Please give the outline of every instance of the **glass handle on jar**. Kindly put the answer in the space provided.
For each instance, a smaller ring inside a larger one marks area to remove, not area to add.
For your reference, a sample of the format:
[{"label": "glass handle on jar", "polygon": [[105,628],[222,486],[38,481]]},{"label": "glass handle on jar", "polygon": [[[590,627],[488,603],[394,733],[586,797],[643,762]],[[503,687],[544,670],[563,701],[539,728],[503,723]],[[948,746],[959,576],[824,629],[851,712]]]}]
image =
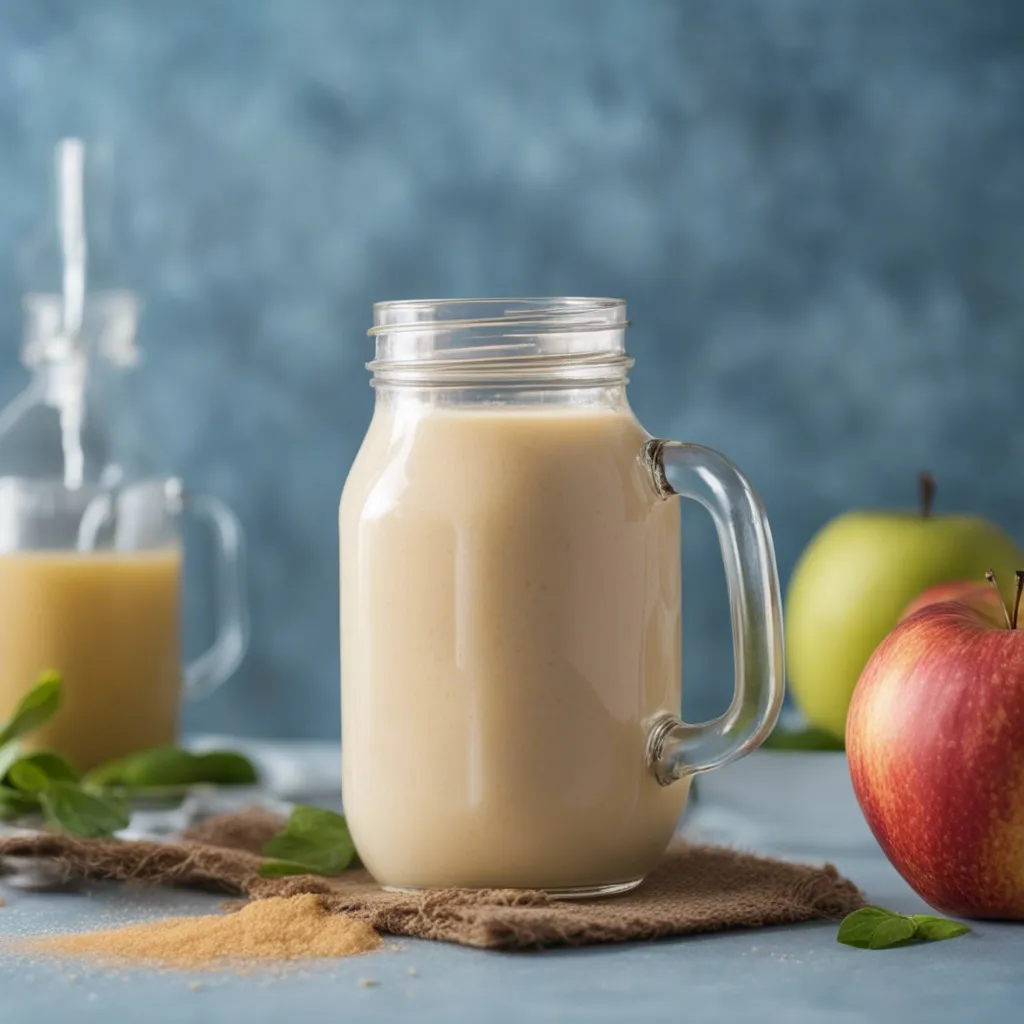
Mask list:
[{"label": "glass handle on jar", "polygon": [[217,637],[209,648],[186,666],[184,674],[185,695],[193,699],[205,697],[227,680],[242,662],[249,640],[249,627],[244,564],[244,533],[238,518],[223,502],[210,496],[186,494],[182,495],[184,507],[206,522],[213,533],[216,549],[216,574]]},{"label": "glass handle on jar", "polygon": [[777,721],[784,697],[784,649],[781,595],[770,528],[759,497],[739,470],[719,452],[696,445],[653,439],[644,446],[643,459],[660,499],[672,501],[679,495],[697,501],[710,512],[715,525],[723,557],[731,612],[735,667],[735,689],[729,709],[717,719],[691,725],[668,713],[652,722],[648,738],[648,760],[662,786],[694,774],[717,768],[754,750],[764,741]]}]

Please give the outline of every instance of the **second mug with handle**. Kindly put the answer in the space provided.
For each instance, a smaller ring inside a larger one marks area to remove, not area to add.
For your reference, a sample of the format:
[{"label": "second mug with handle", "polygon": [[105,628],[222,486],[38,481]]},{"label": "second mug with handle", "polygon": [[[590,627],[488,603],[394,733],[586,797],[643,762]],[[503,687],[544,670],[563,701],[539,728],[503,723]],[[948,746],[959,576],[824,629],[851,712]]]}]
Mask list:
[{"label": "second mug with handle", "polygon": [[[226,680],[240,664],[248,642],[242,531],[235,515],[217,499],[186,494],[177,478],[148,479],[111,489],[99,486],[66,487],[61,481],[0,478],[0,706],[0,720],[7,717],[44,669],[58,670],[63,678],[62,702],[57,714],[28,738],[31,744],[54,749],[84,772],[104,761],[178,740],[181,696],[202,697]],[[206,521],[213,530],[217,551],[218,634],[212,646],[189,665],[182,666],[180,616],[182,552],[181,518],[189,510]]]}]

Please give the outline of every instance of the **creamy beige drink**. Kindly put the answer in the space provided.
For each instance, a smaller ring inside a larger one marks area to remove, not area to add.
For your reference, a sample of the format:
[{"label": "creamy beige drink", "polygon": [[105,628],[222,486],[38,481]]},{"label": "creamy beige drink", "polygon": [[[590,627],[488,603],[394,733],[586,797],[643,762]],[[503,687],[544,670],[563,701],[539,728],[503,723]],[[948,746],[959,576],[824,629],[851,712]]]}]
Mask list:
[{"label": "creamy beige drink", "polygon": [[80,553],[72,551],[29,551],[0,555],[0,718],[6,718],[43,669],[57,669],[64,678],[61,708],[55,717],[30,736],[32,743],[57,750],[84,771],[104,760],[149,747],[176,741],[181,684],[179,629],[180,553],[171,547],[162,550],[119,553]]},{"label": "creamy beige drink", "polygon": [[382,398],[344,490],[340,516],[341,560],[344,805],[360,856],[378,880],[394,886],[515,886],[560,889],[634,881],[653,868],[668,843],[686,800],[688,781],[662,788],[645,761],[648,728],[654,716],[680,708],[680,567],[678,502],[659,500],[640,458],[646,436],[623,401],[618,407],[471,406],[452,408]]}]

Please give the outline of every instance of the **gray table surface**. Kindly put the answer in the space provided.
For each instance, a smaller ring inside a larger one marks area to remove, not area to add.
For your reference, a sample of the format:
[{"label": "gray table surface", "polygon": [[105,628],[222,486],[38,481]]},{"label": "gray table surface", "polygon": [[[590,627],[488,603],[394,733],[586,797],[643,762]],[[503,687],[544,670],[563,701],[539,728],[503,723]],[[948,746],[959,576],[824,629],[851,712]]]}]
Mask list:
[{"label": "gray table surface", "polygon": [[[258,1022],[305,1020],[463,1022],[660,1020],[789,1022],[978,1021],[1021,1020],[1024,1000],[1024,926],[978,922],[972,934],[954,941],[881,952],[858,951],[836,944],[834,923],[709,935],[644,944],[511,954],[490,953],[422,941],[390,940],[382,953],[347,960],[302,964],[281,972],[257,970],[247,975],[139,970],[102,970],[77,962],[41,960],[0,951],[0,1021],[21,1024],[65,1021]],[[809,762],[805,757],[755,757],[743,767],[726,768],[702,792],[683,832],[808,861],[830,860],[863,888],[872,901],[907,913],[927,910],[886,861],[858,821],[841,760]],[[178,891],[136,891],[110,886],[69,894],[3,893],[6,904],[0,911],[0,936],[7,938],[37,933],[107,927],[159,916],[216,911],[217,897]]]}]

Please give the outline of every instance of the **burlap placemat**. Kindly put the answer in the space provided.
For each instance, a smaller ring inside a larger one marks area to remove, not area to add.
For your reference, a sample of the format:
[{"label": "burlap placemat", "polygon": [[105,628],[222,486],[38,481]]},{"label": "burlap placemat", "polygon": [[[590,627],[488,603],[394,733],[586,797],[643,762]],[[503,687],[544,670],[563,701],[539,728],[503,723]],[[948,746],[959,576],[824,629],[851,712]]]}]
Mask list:
[{"label": "burlap placemat", "polygon": [[269,879],[260,878],[258,852],[283,821],[260,807],[212,818],[185,833],[181,842],[85,840],[62,834],[36,833],[0,839],[0,856],[43,858],[59,878],[189,886],[256,898],[314,892],[321,895],[326,908],[366,920],[382,933],[454,942],[487,949],[519,949],[641,940],[729,929],[837,919],[865,904],[863,894],[830,865],[815,868],[717,847],[676,842],[658,867],[638,889],[622,896],[589,901],[556,901],[539,892],[443,890],[420,895],[384,892],[364,870],[356,869],[334,878],[311,876]]}]

